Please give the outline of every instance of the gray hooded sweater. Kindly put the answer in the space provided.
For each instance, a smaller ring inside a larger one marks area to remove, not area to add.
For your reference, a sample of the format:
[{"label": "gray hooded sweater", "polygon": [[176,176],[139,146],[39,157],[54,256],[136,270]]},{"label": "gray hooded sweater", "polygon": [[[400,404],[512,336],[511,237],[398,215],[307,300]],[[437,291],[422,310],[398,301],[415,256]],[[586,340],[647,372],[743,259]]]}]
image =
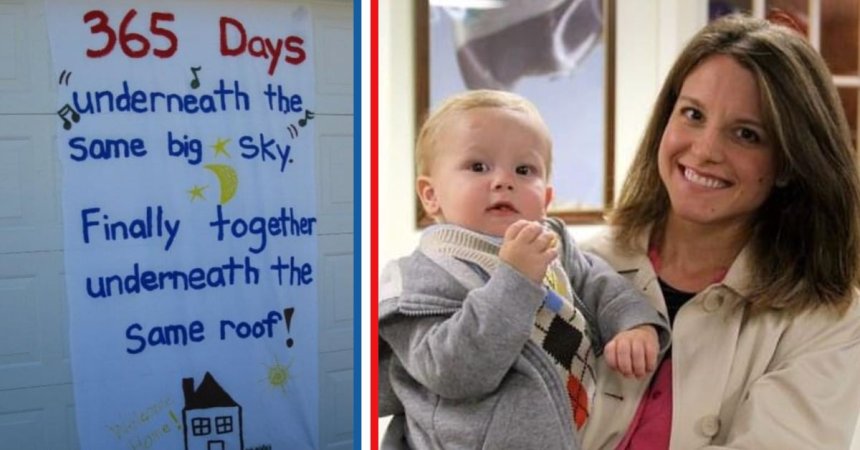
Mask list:
[{"label": "gray hooded sweater", "polygon": [[[382,444],[384,449],[476,449],[480,448],[553,449],[579,449],[567,389],[547,353],[530,339],[537,311],[548,292],[499,259],[490,274],[480,268],[486,266],[439,251],[438,235],[451,225],[429,227],[423,234],[419,248],[411,255],[390,263],[383,271],[380,288],[379,319],[379,407],[381,416],[393,415]],[[577,305],[588,320],[595,348],[599,349],[617,333],[646,323],[657,326],[662,350],[668,346],[669,334],[665,319],[617,273],[599,258],[579,252],[560,223],[553,224],[561,238],[563,266],[567,269]],[[489,238],[487,242],[498,249],[498,243]]]}]

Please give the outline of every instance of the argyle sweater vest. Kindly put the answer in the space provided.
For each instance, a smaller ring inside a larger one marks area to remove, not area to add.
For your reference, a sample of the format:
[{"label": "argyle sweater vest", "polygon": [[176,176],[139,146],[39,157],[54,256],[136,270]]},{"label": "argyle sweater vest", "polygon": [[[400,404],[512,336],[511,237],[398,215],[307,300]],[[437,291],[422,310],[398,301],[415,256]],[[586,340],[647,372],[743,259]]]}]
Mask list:
[{"label": "argyle sweater vest", "polygon": [[[542,305],[538,308],[530,339],[548,355],[566,387],[576,429],[580,429],[586,421],[595,392],[594,366],[596,357],[589,334],[588,325],[583,315],[574,304],[574,297],[568,276],[558,257],[549,266],[544,281],[547,292]],[[480,267],[487,274],[491,275],[501,261],[498,256],[501,239],[473,232],[460,227],[448,225],[434,225],[426,230],[421,239],[421,249],[454,257]],[[564,257],[562,243],[559,253]]]}]

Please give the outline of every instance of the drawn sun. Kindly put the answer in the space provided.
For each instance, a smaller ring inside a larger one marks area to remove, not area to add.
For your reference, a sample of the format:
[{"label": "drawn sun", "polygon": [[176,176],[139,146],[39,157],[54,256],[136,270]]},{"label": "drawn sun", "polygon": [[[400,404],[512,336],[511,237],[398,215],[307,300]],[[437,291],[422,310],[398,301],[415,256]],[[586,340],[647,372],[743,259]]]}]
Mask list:
[{"label": "drawn sun", "polygon": [[291,371],[292,361],[286,365],[281,364],[275,356],[274,363],[266,367],[266,378],[260,381],[266,381],[273,388],[280,388],[285,394],[287,386],[293,379],[293,375]]}]

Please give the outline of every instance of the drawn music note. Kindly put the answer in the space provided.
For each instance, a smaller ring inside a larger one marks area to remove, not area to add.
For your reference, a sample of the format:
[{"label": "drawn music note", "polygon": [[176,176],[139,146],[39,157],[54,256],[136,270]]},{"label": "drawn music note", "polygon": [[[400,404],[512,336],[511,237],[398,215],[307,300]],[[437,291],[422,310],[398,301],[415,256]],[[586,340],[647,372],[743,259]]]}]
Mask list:
[{"label": "drawn music note", "polygon": [[315,117],[313,112],[309,110],[305,110],[306,112],[305,118],[299,119],[298,123],[300,127],[304,127],[307,123],[307,120],[311,120]]},{"label": "drawn music note", "polygon": [[201,70],[203,66],[200,66],[196,67],[191,67],[190,69],[192,72],[194,76],[194,80],[191,81],[190,85],[192,89],[197,89],[200,85],[199,79],[197,75],[197,71]]},{"label": "drawn music note", "polygon": [[63,129],[68,130],[72,128],[72,124],[66,117],[67,114],[71,113],[71,117],[73,122],[78,123],[80,119],[80,116],[68,103],[62,107],[57,113],[63,121]]}]

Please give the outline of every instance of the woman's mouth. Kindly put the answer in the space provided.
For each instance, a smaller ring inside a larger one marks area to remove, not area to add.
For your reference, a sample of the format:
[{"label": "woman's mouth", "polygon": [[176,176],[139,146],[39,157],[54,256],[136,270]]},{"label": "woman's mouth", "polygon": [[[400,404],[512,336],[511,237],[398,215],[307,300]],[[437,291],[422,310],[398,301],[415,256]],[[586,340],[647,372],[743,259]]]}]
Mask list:
[{"label": "woman's mouth", "polygon": [[681,166],[683,177],[688,181],[696,185],[712,189],[718,189],[728,187],[729,183],[723,180],[716,178],[703,175],[685,166]]}]

